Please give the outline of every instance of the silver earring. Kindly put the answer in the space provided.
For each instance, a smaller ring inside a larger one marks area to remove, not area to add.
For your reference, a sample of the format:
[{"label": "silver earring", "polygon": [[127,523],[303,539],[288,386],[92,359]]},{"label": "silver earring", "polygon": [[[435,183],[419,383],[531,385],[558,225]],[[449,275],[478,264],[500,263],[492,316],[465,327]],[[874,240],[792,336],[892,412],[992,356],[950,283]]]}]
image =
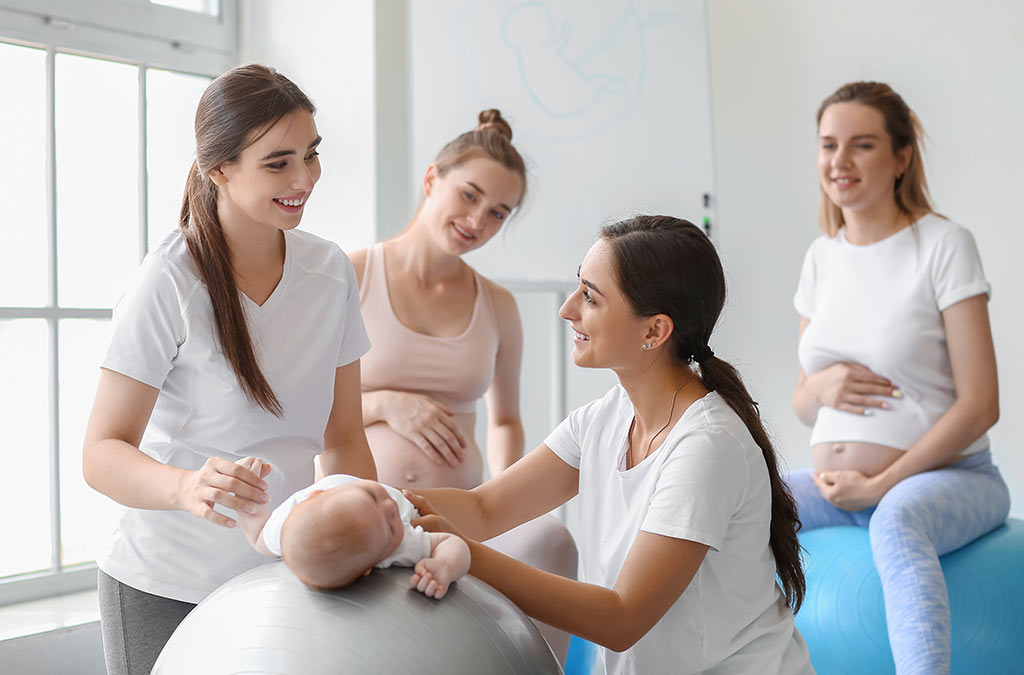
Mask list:
[{"label": "silver earring", "polygon": [[643,344],[642,345],[642,349],[646,350],[655,347],[654,343],[649,344],[645,343]]}]

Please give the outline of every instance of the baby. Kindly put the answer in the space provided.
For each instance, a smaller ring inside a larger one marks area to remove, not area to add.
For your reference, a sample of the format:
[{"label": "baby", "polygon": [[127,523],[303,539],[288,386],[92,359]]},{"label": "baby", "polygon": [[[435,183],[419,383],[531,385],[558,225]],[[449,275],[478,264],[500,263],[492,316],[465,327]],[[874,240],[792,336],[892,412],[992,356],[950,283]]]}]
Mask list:
[{"label": "baby", "polygon": [[[427,533],[420,527],[412,527],[409,521],[419,515],[414,507],[397,489],[345,474],[333,474],[292,495],[272,512],[265,506],[257,506],[251,514],[239,510],[238,520],[250,544],[264,556],[280,556],[302,582],[317,590],[341,587],[370,572],[373,567],[386,568],[394,564],[416,567],[409,585],[432,598],[444,597],[450,583],[468,572],[470,561],[469,547],[460,537],[447,533]],[[236,463],[262,476],[270,469],[259,459],[248,457]]]}]

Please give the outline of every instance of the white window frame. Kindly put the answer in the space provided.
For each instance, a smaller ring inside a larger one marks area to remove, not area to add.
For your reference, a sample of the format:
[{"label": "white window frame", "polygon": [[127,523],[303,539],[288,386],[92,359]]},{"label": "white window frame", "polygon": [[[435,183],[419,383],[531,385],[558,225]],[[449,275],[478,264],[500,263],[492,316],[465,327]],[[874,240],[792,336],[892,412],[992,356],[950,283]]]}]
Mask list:
[{"label": "white window frame", "polygon": [[0,0],[0,41],[46,49],[46,185],[48,280],[47,303],[42,307],[0,307],[0,319],[33,318],[47,320],[49,340],[48,389],[49,425],[50,569],[40,572],[9,577],[0,582],[0,606],[94,588],[96,581],[96,563],[66,566],[61,563],[60,445],[59,430],[59,322],[63,319],[111,319],[111,308],[63,308],[58,301],[55,116],[55,65],[57,53],[71,53],[130,63],[139,67],[138,105],[139,133],[138,221],[140,246],[138,253],[140,263],[148,248],[148,213],[146,99],[146,77],[150,67],[212,77],[237,64],[237,0],[220,0],[220,16],[210,16],[152,4],[145,0]]}]

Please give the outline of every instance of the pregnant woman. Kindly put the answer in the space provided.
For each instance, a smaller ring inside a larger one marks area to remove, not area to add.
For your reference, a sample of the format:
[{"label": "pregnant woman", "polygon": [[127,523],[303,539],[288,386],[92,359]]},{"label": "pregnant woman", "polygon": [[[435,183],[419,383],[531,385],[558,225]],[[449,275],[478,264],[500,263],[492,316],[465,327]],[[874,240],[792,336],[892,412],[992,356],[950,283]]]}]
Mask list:
[{"label": "pregnant woman", "polygon": [[998,418],[997,372],[987,310],[989,289],[973,237],[965,228],[936,214],[930,205],[918,139],[921,134],[916,116],[892,89],[881,83],[857,82],[840,87],[818,110],[821,223],[825,232],[808,249],[794,302],[801,317],[800,376],[792,401],[799,418],[813,428],[811,439],[815,470],[791,474],[790,481],[804,530],[836,524],[868,527],[874,560],[882,581],[890,644],[898,673],[947,674],[950,668],[950,615],[946,588],[938,557],[963,546],[1000,525],[1009,513],[1009,492],[991,458],[986,432]]},{"label": "pregnant woman", "polygon": [[[484,277],[461,259],[463,255],[486,244],[502,227],[521,202],[527,185],[523,159],[511,142],[512,129],[496,109],[480,112],[478,126],[447,143],[422,177],[422,203],[406,228],[397,236],[351,256],[360,281],[361,307],[372,347],[362,360],[363,419],[381,482],[415,490],[434,487],[473,488],[483,481],[483,456],[474,439],[477,401],[486,394],[488,416],[486,452],[491,475],[499,474],[523,455],[524,435],[519,406],[519,382],[522,351],[522,327],[513,294]],[[529,523],[492,544],[509,554],[553,573],[576,578],[576,548],[566,528],[551,515]],[[541,628],[556,653],[563,661],[568,649],[568,634]]]}]

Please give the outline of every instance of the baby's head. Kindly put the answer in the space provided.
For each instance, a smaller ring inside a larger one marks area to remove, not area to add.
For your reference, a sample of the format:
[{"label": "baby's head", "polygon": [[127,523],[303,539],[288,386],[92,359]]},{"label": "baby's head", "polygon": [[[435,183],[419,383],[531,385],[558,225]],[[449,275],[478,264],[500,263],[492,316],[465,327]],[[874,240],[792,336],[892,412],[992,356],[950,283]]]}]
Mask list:
[{"label": "baby's head", "polygon": [[327,490],[317,490],[293,509],[286,519],[282,531],[282,551],[285,562],[302,582],[316,589],[328,589],[347,585],[394,552],[402,541],[404,529],[398,506],[383,487],[375,481],[358,480]]}]

